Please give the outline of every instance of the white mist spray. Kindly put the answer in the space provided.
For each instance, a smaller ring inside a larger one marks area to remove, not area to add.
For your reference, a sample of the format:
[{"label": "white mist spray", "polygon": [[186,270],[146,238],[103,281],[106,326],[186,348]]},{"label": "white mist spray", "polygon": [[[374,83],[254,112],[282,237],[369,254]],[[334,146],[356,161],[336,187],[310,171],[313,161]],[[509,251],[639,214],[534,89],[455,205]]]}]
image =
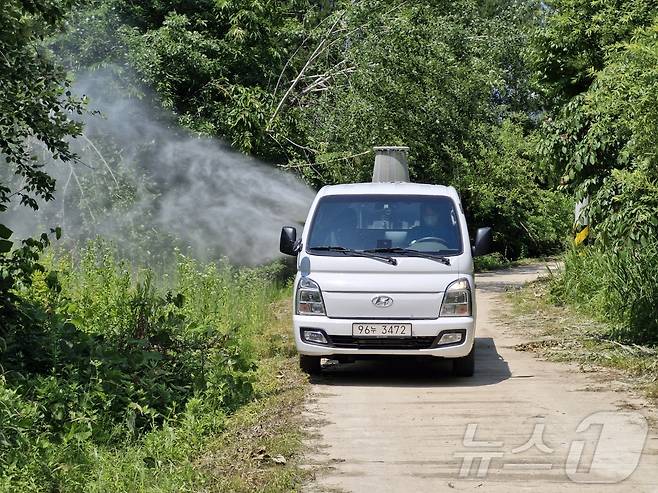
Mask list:
[{"label": "white mist spray", "polygon": [[71,245],[98,235],[111,239],[130,257],[143,258],[143,255],[130,255],[137,249],[146,249],[148,255],[157,255],[178,245],[189,254],[204,260],[227,256],[232,262],[252,265],[265,262],[277,257],[280,226],[287,224],[299,224],[305,217],[314,195],[313,191],[296,177],[233,151],[215,139],[196,136],[159,117],[143,103],[133,98],[116,98],[116,81],[106,72],[96,72],[80,78],[76,84],[77,93],[89,95],[91,110],[97,110],[102,114],[85,117],[84,136],[71,143],[83,162],[70,164],[50,161],[46,170],[57,178],[56,200],[46,204],[36,213],[17,206],[9,215],[9,222],[17,237],[29,236],[44,228],[61,224]]}]

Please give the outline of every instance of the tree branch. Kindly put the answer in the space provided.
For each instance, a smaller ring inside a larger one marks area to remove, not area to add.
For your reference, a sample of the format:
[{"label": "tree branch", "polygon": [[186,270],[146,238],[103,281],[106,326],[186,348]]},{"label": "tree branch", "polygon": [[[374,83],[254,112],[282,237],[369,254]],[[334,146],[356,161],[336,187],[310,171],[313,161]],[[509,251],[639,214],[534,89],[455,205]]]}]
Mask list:
[{"label": "tree branch", "polygon": [[346,11],[343,11],[337,18],[313,52],[281,99],[277,106],[268,123],[266,130],[270,130],[273,123],[282,107],[290,94],[299,82],[308,68],[315,60],[323,50],[323,47],[329,38],[333,33],[335,28],[343,17]]}]

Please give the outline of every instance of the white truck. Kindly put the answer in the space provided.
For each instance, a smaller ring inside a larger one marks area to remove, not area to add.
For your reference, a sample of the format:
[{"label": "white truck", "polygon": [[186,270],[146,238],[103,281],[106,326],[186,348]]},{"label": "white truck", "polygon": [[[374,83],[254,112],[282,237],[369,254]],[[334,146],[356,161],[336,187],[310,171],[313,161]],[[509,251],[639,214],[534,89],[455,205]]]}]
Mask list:
[{"label": "white truck", "polygon": [[322,187],[313,201],[300,240],[294,227],[286,226],[281,230],[280,249],[282,253],[297,256],[297,273],[294,284],[293,317],[294,334],[302,370],[310,374],[322,372],[321,359],[326,358],[347,362],[362,358],[397,356],[429,356],[453,359],[453,373],[458,376],[472,376],[474,371],[474,341],[476,321],[476,303],[474,287],[473,256],[487,253],[491,240],[491,228],[479,228],[472,248],[460,199],[454,187],[409,183],[405,147],[377,147],[373,182]]}]

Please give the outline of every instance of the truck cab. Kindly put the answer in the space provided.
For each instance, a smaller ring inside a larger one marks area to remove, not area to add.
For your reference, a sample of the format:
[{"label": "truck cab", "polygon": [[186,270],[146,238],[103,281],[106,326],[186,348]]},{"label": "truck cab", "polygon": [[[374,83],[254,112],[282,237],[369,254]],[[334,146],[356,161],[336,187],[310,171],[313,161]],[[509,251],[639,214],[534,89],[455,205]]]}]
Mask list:
[{"label": "truck cab", "polygon": [[[473,255],[487,252],[491,236],[490,228],[479,229],[475,245],[471,247],[466,221],[457,191],[452,187],[402,182],[379,182],[326,186],[319,191],[310,208],[303,234],[298,239],[295,228],[285,226],[281,233],[280,248],[283,253],[297,256],[297,270],[293,293],[293,331],[302,369],[311,374],[321,372],[321,358],[349,361],[367,357],[405,356],[429,356],[453,359],[453,372],[459,376],[471,376],[474,371],[474,342],[477,311],[473,270]],[[406,160],[399,148],[378,148],[387,150],[386,158],[406,167]]]}]

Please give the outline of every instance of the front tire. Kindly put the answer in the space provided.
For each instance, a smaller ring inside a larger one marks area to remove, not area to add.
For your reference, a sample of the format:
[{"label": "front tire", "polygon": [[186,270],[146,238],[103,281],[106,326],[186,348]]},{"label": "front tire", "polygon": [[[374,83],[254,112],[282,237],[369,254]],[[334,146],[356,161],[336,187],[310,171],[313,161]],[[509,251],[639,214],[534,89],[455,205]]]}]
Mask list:
[{"label": "front tire", "polygon": [[474,344],[471,350],[468,355],[460,358],[455,358],[453,361],[453,374],[458,377],[472,377],[474,373],[475,363],[475,346]]},{"label": "front tire", "polygon": [[299,361],[300,369],[305,373],[309,375],[317,375],[321,373],[321,357],[317,356],[299,355]]}]

